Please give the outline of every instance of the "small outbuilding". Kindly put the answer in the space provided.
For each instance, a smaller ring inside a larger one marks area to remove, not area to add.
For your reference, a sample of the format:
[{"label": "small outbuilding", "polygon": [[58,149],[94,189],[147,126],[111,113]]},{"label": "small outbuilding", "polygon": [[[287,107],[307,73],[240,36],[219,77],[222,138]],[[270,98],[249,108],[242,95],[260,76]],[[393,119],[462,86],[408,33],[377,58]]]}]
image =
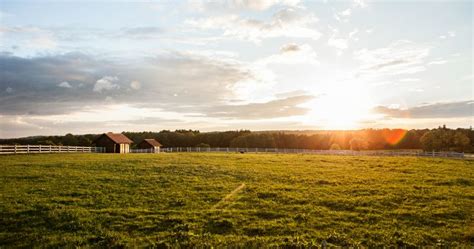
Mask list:
[{"label": "small outbuilding", "polygon": [[154,139],[145,139],[137,145],[139,149],[144,149],[149,150],[153,153],[159,153],[160,151],[160,147],[162,146],[159,142]]},{"label": "small outbuilding", "polygon": [[100,147],[104,147],[106,153],[129,153],[130,151],[130,145],[134,142],[131,140],[123,134],[119,133],[115,133],[109,132],[105,133],[100,136],[93,142],[96,146]]}]

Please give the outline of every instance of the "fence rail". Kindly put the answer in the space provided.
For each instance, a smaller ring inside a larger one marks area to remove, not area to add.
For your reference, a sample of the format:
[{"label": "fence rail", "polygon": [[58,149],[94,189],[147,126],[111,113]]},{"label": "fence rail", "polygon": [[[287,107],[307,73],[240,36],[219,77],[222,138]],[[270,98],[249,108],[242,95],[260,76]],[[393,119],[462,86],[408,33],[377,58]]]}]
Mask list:
[{"label": "fence rail", "polygon": [[309,154],[332,155],[351,155],[356,156],[360,155],[369,156],[408,156],[431,157],[443,157],[464,158],[464,153],[452,152],[437,152],[433,151],[431,152],[407,150],[388,151],[386,150],[362,151],[342,150],[320,150],[298,149],[265,148],[224,148],[212,147],[214,148],[206,147],[169,147],[167,148],[160,148],[161,152],[221,152],[244,153],[286,153]]},{"label": "fence rail", "polygon": [[105,152],[105,148],[101,147],[76,146],[65,146],[43,145],[0,145],[0,154],[10,154],[33,153],[89,153],[100,153]]},{"label": "fence rail", "polygon": [[158,149],[156,150],[152,148],[148,149],[130,149],[130,151],[128,152],[133,153],[158,153],[161,151]]},{"label": "fence rail", "polygon": [[[360,155],[367,156],[408,156],[431,157],[469,158],[472,155],[455,152],[429,152],[409,150],[401,150],[391,151],[385,150],[363,151],[341,150],[320,150],[298,149],[264,148],[232,148],[226,147],[222,148],[218,147],[167,147],[159,150],[149,149],[131,149],[129,153],[152,153],[167,152],[171,153],[176,152],[214,152],[237,153],[283,153],[306,154],[333,155],[349,155],[356,156]],[[73,146],[36,145],[0,145],[0,154],[13,154],[36,153],[105,153],[105,148],[101,147]]]}]

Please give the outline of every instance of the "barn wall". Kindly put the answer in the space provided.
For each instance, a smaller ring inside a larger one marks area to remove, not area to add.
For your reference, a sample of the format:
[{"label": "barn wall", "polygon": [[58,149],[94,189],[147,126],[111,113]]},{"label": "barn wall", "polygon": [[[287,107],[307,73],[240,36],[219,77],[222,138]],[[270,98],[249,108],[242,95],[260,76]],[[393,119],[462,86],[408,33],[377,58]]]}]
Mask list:
[{"label": "barn wall", "polygon": [[140,149],[150,149],[154,147],[148,143],[144,141],[141,141],[143,142],[139,143],[137,147]]},{"label": "barn wall", "polygon": [[95,142],[96,146],[101,147],[105,147],[106,149],[106,153],[113,153],[116,151],[118,154],[118,151],[115,150],[115,143],[107,137],[106,136],[102,136],[97,140]]},{"label": "barn wall", "polygon": [[139,143],[137,147],[140,149],[153,149],[155,153],[160,151],[160,147],[158,146],[153,146],[148,143],[144,141],[140,143]]}]

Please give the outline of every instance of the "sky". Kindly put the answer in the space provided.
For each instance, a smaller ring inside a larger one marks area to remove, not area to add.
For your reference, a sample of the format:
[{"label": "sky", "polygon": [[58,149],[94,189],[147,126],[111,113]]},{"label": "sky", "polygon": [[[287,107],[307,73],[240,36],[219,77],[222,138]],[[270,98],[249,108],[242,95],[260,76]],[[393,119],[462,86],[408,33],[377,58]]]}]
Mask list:
[{"label": "sky", "polygon": [[71,1],[8,0],[0,2],[0,138],[40,135],[76,134],[130,131],[157,131],[165,129],[194,129],[209,131],[248,129],[253,130],[327,130],[377,128],[434,128],[444,124],[451,128],[469,127],[474,123],[473,44],[473,1],[315,1],[284,0],[172,1]]}]

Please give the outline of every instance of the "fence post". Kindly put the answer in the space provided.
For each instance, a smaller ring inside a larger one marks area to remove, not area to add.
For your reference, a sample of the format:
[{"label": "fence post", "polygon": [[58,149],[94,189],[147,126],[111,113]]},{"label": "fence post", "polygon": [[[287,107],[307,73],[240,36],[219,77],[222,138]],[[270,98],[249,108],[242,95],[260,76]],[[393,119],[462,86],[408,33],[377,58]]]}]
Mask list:
[{"label": "fence post", "polygon": [[53,146],[49,145],[49,150],[50,154],[52,151],[52,147]]},{"label": "fence post", "polygon": [[27,153],[31,152],[30,151],[29,149],[29,145],[27,145]]},{"label": "fence post", "polygon": [[14,148],[14,152],[16,155],[17,151],[17,145],[15,143]]}]

